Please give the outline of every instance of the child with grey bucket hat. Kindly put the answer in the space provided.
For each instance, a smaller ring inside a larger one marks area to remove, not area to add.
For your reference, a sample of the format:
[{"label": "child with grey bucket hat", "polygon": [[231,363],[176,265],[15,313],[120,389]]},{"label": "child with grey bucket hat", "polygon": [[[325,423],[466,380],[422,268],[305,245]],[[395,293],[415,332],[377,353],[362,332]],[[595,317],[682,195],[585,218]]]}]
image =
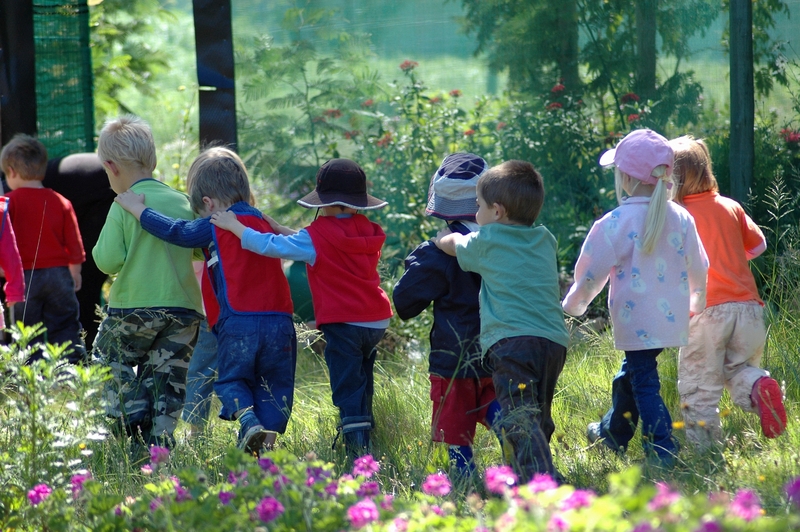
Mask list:
[{"label": "child with grey bucket hat", "polygon": [[306,228],[296,231],[269,220],[277,234],[261,233],[246,227],[228,213],[214,213],[212,223],[237,235],[243,248],[267,256],[306,262],[317,327],[321,330],[327,343],[324,354],[330,377],[333,403],[340,411],[341,423],[339,430],[343,435],[348,454],[352,459],[367,452],[370,442],[370,432],[374,425],[372,406],[374,387],[373,371],[377,346],[393,314],[387,294],[381,288],[377,267],[382,246],[386,237],[381,227],[356,211],[376,209],[386,206],[386,202],[367,194],[365,173],[356,162],[346,159],[332,159],[323,164],[317,173],[315,190],[299,200],[299,204],[307,208],[317,208],[320,215]]},{"label": "child with grey bucket hat", "polygon": [[[405,260],[405,272],[394,287],[393,299],[398,316],[404,320],[416,317],[432,303],[434,320],[430,333],[429,375],[433,405],[432,426],[432,441],[449,444],[449,457],[457,472],[465,477],[474,471],[472,446],[478,422],[490,429],[500,411],[490,371],[481,358],[479,298],[481,278],[477,273],[466,272],[459,267],[457,259],[438,249],[430,239],[419,245]],[[451,231],[465,235],[478,229],[474,214],[478,211],[476,189],[477,180],[489,167],[484,159],[471,153],[456,153],[447,156],[431,178],[426,214],[446,221]]]}]

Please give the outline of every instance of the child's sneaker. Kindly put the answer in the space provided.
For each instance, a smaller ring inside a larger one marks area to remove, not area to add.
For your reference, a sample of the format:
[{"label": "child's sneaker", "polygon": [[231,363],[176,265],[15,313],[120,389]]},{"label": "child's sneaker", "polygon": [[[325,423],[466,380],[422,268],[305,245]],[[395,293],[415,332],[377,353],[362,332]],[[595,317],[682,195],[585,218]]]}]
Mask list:
[{"label": "child's sneaker", "polygon": [[765,376],[757,380],[754,385],[751,395],[752,402],[760,418],[762,431],[767,438],[775,438],[784,432],[787,423],[787,419],[780,386],[776,380],[770,377]]},{"label": "child's sneaker", "polygon": [[267,436],[267,432],[252,411],[247,411],[239,417],[240,427],[238,443],[238,448],[243,450],[247,453],[258,453],[263,446]]}]

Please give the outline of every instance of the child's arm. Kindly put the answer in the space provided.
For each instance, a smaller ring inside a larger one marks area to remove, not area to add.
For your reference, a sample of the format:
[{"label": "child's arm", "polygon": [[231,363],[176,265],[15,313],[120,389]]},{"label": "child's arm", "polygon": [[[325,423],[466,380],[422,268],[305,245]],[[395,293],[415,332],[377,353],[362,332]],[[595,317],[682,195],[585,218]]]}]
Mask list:
[{"label": "child's arm", "polygon": [[[587,236],[575,266],[574,277],[575,281],[562,302],[562,308],[568,314],[575,316],[583,315],[591,302],[599,293],[608,281],[611,269],[616,265],[616,256],[612,247],[603,234],[603,228],[596,222]],[[586,252],[588,248],[592,250],[591,254]]]},{"label": "child's arm", "polygon": [[287,227],[280,224],[271,217],[263,213],[262,214],[263,218],[268,222],[274,231],[280,235],[289,236],[298,233],[298,230],[292,229]]},{"label": "child's arm", "polygon": [[0,262],[6,281],[4,288],[7,303],[23,302],[25,290],[24,273],[21,260],[16,242],[14,231],[9,219],[7,213],[3,212],[0,216],[5,217],[5,222],[2,227],[2,232],[0,235]]},{"label": "child's arm", "polygon": [[745,248],[746,259],[749,261],[761,255],[767,249],[767,240],[758,225],[741,209],[741,221],[743,237],[743,241]]},{"label": "child's arm", "polygon": [[115,197],[115,202],[139,220],[143,229],[154,236],[177,246],[189,248],[204,248],[209,246],[213,238],[210,222],[208,218],[193,220],[175,219],[161,214],[145,206],[145,195],[129,190]]},{"label": "child's arm", "polygon": [[262,233],[243,225],[236,217],[234,213],[228,211],[215,213],[211,216],[211,223],[222,229],[230,231],[242,240],[242,248],[264,256],[307,262],[313,266],[316,259],[316,252],[309,234],[305,229],[287,236],[270,233]]},{"label": "child's arm", "polygon": [[405,272],[395,285],[392,293],[392,297],[398,316],[405,321],[418,315],[433,302],[445,296],[450,288],[447,281],[446,273],[448,266],[456,267],[452,258],[446,257],[430,242],[425,242],[413,251],[405,260]]},{"label": "child's arm", "polygon": [[76,292],[80,290],[82,285],[82,275],[81,277],[82,264],[71,264],[68,265],[70,273],[73,279],[75,287],[74,290]]},{"label": "child's arm", "polygon": [[453,233],[447,228],[439,231],[435,237],[431,239],[436,246],[447,254],[452,256],[456,256],[456,247],[459,242],[463,242],[467,240],[468,236],[457,233]]},{"label": "child's arm", "polygon": [[705,309],[706,301],[706,293],[707,275],[709,263],[708,258],[693,222],[688,226],[684,247],[686,254],[687,273],[690,293],[690,314],[693,315],[700,313]]},{"label": "child's arm", "polygon": [[146,208],[145,201],[145,195],[136,193],[131,190],[126,191],[117,195],[114,201],[118,204],[125,210],[133,215],[139,221],[143,212]]}]

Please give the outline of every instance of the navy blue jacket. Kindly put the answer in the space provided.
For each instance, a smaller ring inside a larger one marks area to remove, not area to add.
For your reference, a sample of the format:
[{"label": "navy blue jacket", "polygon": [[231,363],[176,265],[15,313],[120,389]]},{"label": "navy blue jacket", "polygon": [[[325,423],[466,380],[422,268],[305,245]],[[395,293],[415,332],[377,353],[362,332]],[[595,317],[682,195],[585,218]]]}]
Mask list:
[{"label": "navy blue jacket", "polygon": [[[404,320],[416,317],[433,302],[433,326],[430,333],[429,373],[447,378],[478,378],[491,376],[490,370],[483,366],[479,341],[480,328],[479,307],[479,295],[481,279],[478,274],[463,271],[459,266],[456,257],[450,256],[439,249],[430,241],[426,241],[416,248],[405,260],[405,272],[394,287],[393,300],[398,316]],[[448,225],[452,231],[465,234],[470,231],[458,221]]]}]

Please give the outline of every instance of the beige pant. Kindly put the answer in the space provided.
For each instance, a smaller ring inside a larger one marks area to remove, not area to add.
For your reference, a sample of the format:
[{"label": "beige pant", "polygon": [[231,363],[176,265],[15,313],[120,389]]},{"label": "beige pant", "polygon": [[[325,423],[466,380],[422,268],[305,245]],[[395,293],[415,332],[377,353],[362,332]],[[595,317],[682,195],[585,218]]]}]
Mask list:
[{"label": "beige pant", "polygon": [[680,349],[678,371],[678,389],[680,394],[687,438],[693,443],[704,448],[713,442],[722,442],[722,435],[719,411],[719,404],[724,388],[728,389],[734,404],[747,411],[754,411],[750,396],[754,383],[760,378],[770,374],[758,367],[763,354],[766,338],[762,306],[755,301],[728,303],[710,307],[690,320],[689,345]]}]

